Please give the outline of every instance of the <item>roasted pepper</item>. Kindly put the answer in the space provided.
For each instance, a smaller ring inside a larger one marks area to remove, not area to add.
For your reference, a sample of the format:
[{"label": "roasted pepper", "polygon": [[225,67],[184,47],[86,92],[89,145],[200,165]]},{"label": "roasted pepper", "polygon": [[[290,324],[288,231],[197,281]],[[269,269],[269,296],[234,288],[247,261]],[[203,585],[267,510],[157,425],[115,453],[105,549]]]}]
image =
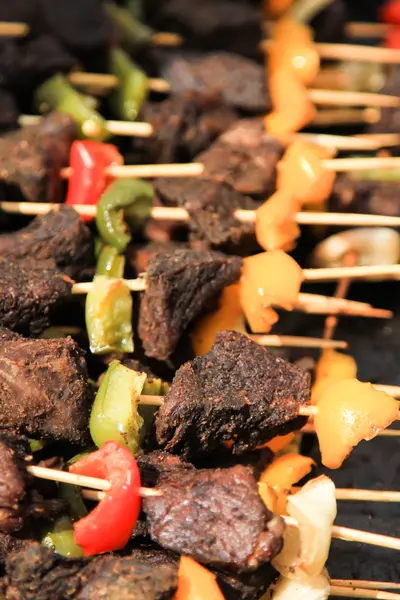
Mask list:
[{"label": "roasted pepper", "polygon": [[104,246],[101,251],[97,261],[96,271],[96,275],[100,275],[107,276],[113,278],[122,278],[124,274],[125,262],[125,256],[121,255],[116,248],[109,246]]},{"label": "roasted pepper", "polygon": [[122,157],[115,146],[92,141],[74,141],[71,147],[70,154],[70,165],[73,171],[69,181],[66,203],[71,206],[78,205],[97,205],[103,192],[110,183],[112,179],[107,175],[106,168],[112,165],[121,165],[123,162]]},{"label": "roasted pepper", "polygon": [[114,110],[119,118],[124,120],[131,121],[135,120],[138,116],[141,110],[143,104],[146,99],[148,90],[148,79],[146,75],[129,57],[124,51],[118,48],[113,48],[110,52],[110,71],[118,78],[119,84],[117,88],[112,92],[110,99]]},{"label": "roasted pepper", "polygon": [[113,182],[102,195],[99,202],[96,220],[98,230],[103,240],[110,245],[118,249],[119,252],[123,253],[131,239],[131,235],[124,220],[124,214],[132,225],[138,224],[144,220],[150,215],[154,193],[154,191],[151,185],[139,179],[122,179]]},{"label": "roasted pepper", "polygon": [[75,542],[72,520],[67,516],[63,516],[55,522],[51,530],[47,532],[42,539],[41,544],[51,549],[55,552],[63,556],[71,558],[78,558],[84,555],[83,549]]},{"label": "roasted pepper", "polygon": [[150,44],[155,31],[144,24],[134,17],[131,11],[125,8],[116,5],[115,3],[108,2],[103,5],[105,9],[116,26],[122,41],[123,46],[127,48],[130,52],[134,52],[144,45]]},{"label": "roasted pepper", "polygon": [[132,298],[130,290],[123,280],[102,276],[96,276],[91,289],[87,295],[86,302],[86,324],[91,350],[94,354],[102,354],[110,352],[133,352],[132,313]]},{"label": "roasted pepper", "polygon": [[36,89],[35,98],[35,102],[39,109],[45,107],[64,113],[71,115],[76,121],[80,128],[81,136],[100,141],[106,139],[109,135],[106,122],[103,118],[96,110],[89,106],[84,96],[76,91],[68,82],[62,74],[55,74]]},{"label": "roasted pepper", "polygon": [[102,381],[94,402],[91,413],[89,426],[92,439],[98,447],[102,447],[107,440],[114,440],[129,448],[132,453],[137,454],[140,450],[140,430],[144,420],[138,413],[138,403],[147,377],[145,373],[139,373],[122,365],[119,361],[112,361]]},{"label": "roasted pepper", "polygon": [[74,538],[76,543],[83,548],[85,557],[123,548],[129,540],[137,520],[140,509],[140,474],[135,458],[127,448],[114,441],[107,441],[101,449],[88,455],[70,466],[71,473],[105,479],[110,482],[110,488],[94,510],[85,517],[74,524]]},{"label": "roasted pepper", "polygon": [[388,24],[395,25],[400,25],[400,0],[390,0],[384,4],[379,10],[379,16],[381,21]]}]

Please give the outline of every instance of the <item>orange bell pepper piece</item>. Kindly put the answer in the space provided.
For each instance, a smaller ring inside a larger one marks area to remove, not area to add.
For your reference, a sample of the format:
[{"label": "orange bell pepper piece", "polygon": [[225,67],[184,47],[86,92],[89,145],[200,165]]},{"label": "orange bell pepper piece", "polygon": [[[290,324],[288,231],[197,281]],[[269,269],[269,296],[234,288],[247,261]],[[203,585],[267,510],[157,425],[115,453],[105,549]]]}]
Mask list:
[{"label": "orange bell pepper piece", "polygon": [[303,204],[319,204],[329,198],[335,179],[336,174],[334,170],[329,170],[324,167],[323,160],[332,158],[332,151],[317,145],[297,140],[289,146],[278,166],[277,187],[291,194],[299,201]]},{"label": "orange bell pepper piece", "polygon": [[264,0],[264,8],[266,15],[270,18],[278,18],[289,10],[293,3],[293,0]]},{"label": "orange bell pepper piece", "polygon": [[217,332],[225,329],[237,331],[246,334],[245,321],[245,316],[240,303],[240,286],[238,283],[225,287],[221,295],[219,308],[214,312],[207,315],[198,322],[192,335],[192,345],[196,356],[202,355],[209,351],[214,341]]},{"label": "orange bell pepper piece", "polygon": [[315,80],[320,68],[320,61],[319,54],[314,45],[312,32],[310,28],[298,22],[288,19],[281,19],[275,26],[273,32],[273,38],[269,49],[268,60],[268,70],[270,74],[275,71],[284,70],[292,71],[298,79],[306,86],[310,86]]},{"label": "orange bell pepper piece", "polygon": [[326,349],[323,352],[317,364],[315,373],[316,377],[315,382],[312,388],[311,400],[311,404],[316,405],[324,392],[331,383],[338,380],[355,378],[357,374],[357,365],[354,359],[350,356],[336,351],[332,349]]},{"label": "orange bell pepper piece", "polygon": [[372,384],[360,382],[356,379],[346,379],[344,380],[334,381],[329,385],[321,396],[318,403],[318,412],[314,419],[315,428],[318,438],[323,464],[332,469],[339,468],[352,449],[362,440],[370,440],[394,421],[398,415],[398,402],[384,392],[377,390]]},{"label": "orange bell pepper piece", "polygon": [[240,282],[240,296],[241,304],[250,327],[253,332],[268,332],[278,319],[276,311],[271,308],[272,304],[292,311],[297,301],[300,288],[303,278],[302,269],[294,259],[280,250],[262,253],[245,258],[243,262],[242,276]]},{"label": "orange bell pepper piece", "polygon": [[224,597],[216,581],[216,576],[204,567],[191,558],[183,555],[180,559],[178,574],[178,587],[173,600],[224,600]]},{"label": "orange bell pepper piece", "polygon": [[275,459],[265,470],[259,479],[259,483],[268,486],[275,494],[275,501],[271,509],[271,493],[261,487],[260,495],[263,497],[263,492],[270,504],[269,509],[279,514],[285,514],[287,501],[287,496],[292,486],[299,481],[306,475],[311,472],[312,468],[316,463],[309,457],[294,453],[288,453]]},{"label": "orange bell pepper piece", "polygon": [[261,247],[267,250],[274,250],[281,249],[285,251],[289,251],[293,249],[295,240],[300,236],[300,230],[296,222],[295,217],[296,213],[300,210],[300,203],[293,198],[292,194],[279,190],[256,210],[255,231],[257,241]]},{"label": "orange bell pepper piece", "polygon": [[276,454],[281,451],[289,445],[293,440],[295,436],[294,432],[281,436],[277,436],[265,444],[264,444],[258,448],[262,448],[266,447],[270,449],[274,454]]},{"label": "orange bell pepper piece", "polygon": [[304,44],[309,43],[313,41],[313,33],[311,28],[297,20],[284,17],[275,22],[272,29],[272,40],[276,43],[282,43],[291,41],[291,43]]},{"label": "orange bell pepper piece", "polygon": [[301,129],[311,122],[315,118],[316,112],[314,106],[309,98],[307,90],[292,70],[286,69],[280,69],[269,72],[269,91],[273,107],[273,111],[265,117],[265,123],[266,131],[272,135],[278,138],[297,131]]}]

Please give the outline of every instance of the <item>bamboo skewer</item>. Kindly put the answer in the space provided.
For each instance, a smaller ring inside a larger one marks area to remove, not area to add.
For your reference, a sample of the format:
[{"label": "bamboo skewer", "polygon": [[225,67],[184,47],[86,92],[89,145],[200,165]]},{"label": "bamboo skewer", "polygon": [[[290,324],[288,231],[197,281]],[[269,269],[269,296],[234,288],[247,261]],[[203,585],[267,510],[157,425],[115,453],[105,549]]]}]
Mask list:
[{"label": "bamboo skewer", "polygon": [[[194,162],[192,163],[162,164],[146,165],[121,165],[111,166],[106,169],[107,175],[117,179],[126,178],[145,178],[168,177],[193,177],[201,175],[204,170],[204,164]],[[69,178],[72,174],[72,167],[66,167],[60,171],[61,178]]]},{"label": "bamboo skewer", "polygon": [[388,24],[380,23],[354,22],[350,22],[345,25],[345,29],[347,36],[355,38],[379,38],[385,36],[394,26]]},{"label": "bamboo skewer", "polygon": [[400,595],[394,593],[373,589],[355,588],[335,586],[331,585],[330,592],[330,596],[340,597],[355,598],[359,598],[381,600],[400,600]]},{"label": "bamboo skewer", "polygon": [[388,95],[377,93],[339,90],[317,89],[308,89],[308,95],[311,101],[318,105],[327,106],[331,105],[351,107],[356,106],[387,107],[400,107],[400,98],[395,96]]},{"label": "bamboo skewer", "polygon": [[[321,224],[335,226],[367,226],[390,227],[400,227],[400,217],[352,213],[305,212],[297,212],[295,216],[297,224],[306,225],[317,225]],[[40,203],[30,202],[16,202],[2,201],[0,205],[0,210],[11,214],[36,215],[43,215],[53,210],[58,210],[63,204]],[[152,208],[150,216],[152,219],[188,222],[191,217],[186,209],[178,207],[156,207]],[[256,211],[239,209],[234,212],[235,219],[244,223],[254,223],[256,218]],[[93,205],[75,205],[74,208],[80,215],[95,218],[97,213],[97,207]],[[192,167],[201,163],[188,163],[188,170],[196,170],[200,167]],[[142,165],[133,165],[134,168],[142,169]],[[158,167],[168,167],[171,165],[154,165]],[[165,172],[171,173],[167,168]]]},{"label": "bamboo skewer", "polygon": [[[295,307],[311,314],[339,313],[348,315],[389,319],[393,316],[392,312],[382,309],[376,309],[367,303],[363,303],[340,299],[336,299],[328,296],[324,296],[305,293],[300,293],[298,297],[298,303]],[[132,292],[141,292],[145,290],[146,286],[146,279],[142,277],[132,280],[123,280]],[[76,283],[72,286],[72,294],[87,294],[91,289],[93,282],[82,282]],[[271,345],[276,345],[276,342]]]},{"label": "bamboo skewer", "polygon": [[349,108],[347,109],[326,109],[318,112],[312,123],[313,126],[323,127],[336,125],[351,124],[364,124],[362,123],[370,124],[377,123],[381,118],[381,114],[379,109],[375,108],[355,109]]},{"label": "bamboo skewer", "polygon": [[389,590],[391,589],[396,590],[400,590],[400,583],[392,582],[387,582],[364,580],[356,580],[336,579],[332,579],[330,584],[345,587],[364,589],[376,589]]},{"label": "bamboo skewer", "polygon": [[[113,135],[127,136],[144,137],[150,137],[153,133],[153,128],[150,123],[135,121],[122,121],[108,120],[106,123],[108,132]],[[19,124],[23,127],[37,125],[42,117],[38,115],[21,115],[18,120]],[[88,134],[93,132],[87,132]]]},{"label": "bamboo skewer", "polygon": [[[325,59],[368,62],[373,62],[387,64],[396,64],[400,63],[400,50],[396,49],[392,49],[362,45],[331,43],[317,43],[313,45],[318,52],[320,57]],[[273,45],[273,40],[263,40],[260,45],[262,51],[267,52]]]},{"label": "bamboo skewer", "polygon": [[[80,486],[84,486],[96,490],[100,490],[104,492],[108,491],[111,487],[110,482],[106,480],[97,478],[79,475],[56,469],[52,469],[34,465],[27,467],[28,472],[32,475],[39,478],[49,480]],[[141,487],[139,492],[141,497],[158,496],[162,495],[159,491],[148,488]]]},{"label": "bamboo skewer", "polygon": [[[68,74],[68,79],[70,83],[77,87],[90,88],[96,88],[110,90],[117,88],[119,85],[118,77],[112,74],[93,73],[76,71]],[[147,83],[149,90],[161,93],[167,93],[171,91],[170,85],[166,80],[159,78],[148,78]]]}]

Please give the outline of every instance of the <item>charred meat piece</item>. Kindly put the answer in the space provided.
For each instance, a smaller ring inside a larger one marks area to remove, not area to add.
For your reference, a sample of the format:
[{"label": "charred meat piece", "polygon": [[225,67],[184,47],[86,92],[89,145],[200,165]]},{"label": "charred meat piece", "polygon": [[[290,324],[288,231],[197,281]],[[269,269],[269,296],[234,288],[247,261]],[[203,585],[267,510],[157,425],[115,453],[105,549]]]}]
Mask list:
[{"label": "charred meat piece", "polygon": [[140,160],[146,163],[154,163],[187,162],[192,160],[197,154],[203,150],[234,122],[237,117],[236,112],[223,104],[218,98],[205,97],[195,93],[188,93],[181,95],[174,94],[160,102],[148,102],[143,106],[142,116],[143,120],[152,124],[154,131],[153,137],[145,140],[137,138],[134,142],[134,146],[140,153]]},{"label": "charred meat piece", "polygon": [[232,445],[231,450],[235,455],[253,449],[277,435],[300,429],[306,419],[297,417],[299,407],[310,402],[310,375],[252,341],[245,335],[231,331],[222,331],[217,334],[215,342],[209,352],[183,365],[177,372],[157,416],[156,425],[157,442],[166,450],[187,457],[194,457],[224,450],[227,442]]},{"label": "charred meat piece", "polygon": [[[198,468],[227,468],[239,464],[248,468],[251,472],[256,480],[258,481],[263,471],[270,465],[274,458],[274,454],[268,447],[257,450],[247,452],[238,456],[232,454],[228,447],[225,452],[219,452],[195,461],[195,466]],[[192,463],[183,463],[187,465]]]},{"label": "charred meat piece", "polygon": [[179,470],[194,470],[194,466],[190,463],[182,460],[177,456],[164,451],[156,451],[158,450],[139,456],[137,461],[140,470],[142,485],[151,486],[157,485],[159,479],[166,474]]},{"label": "charred meat piece", "polygon": [[185,46],[205,49],[225,49],[245,55],[254,56],[258,54],[258,45],[261,40],[261,25],[260,3],[252,1],[242,0],[204,0],[200,3],[183,0],[168,0],[161,3],[157,0],[147,0],[144,4],[145,16],[156,29],[164,31],[175,31],[184,36]]},{"label": "charred meat piece", "polygon": [[50,324],[51,310],[64,299],[70,296],[72,284],[70,279],[57,270],[53,260],[39,261],[29,258],[19,261],[13,261],[7,258],[0,257],[0,325],[17,332],[34,336],[40,334]]},{"label": "charred meat piece", "polygon": [[70,441],[72,443],[84,443],[87,439],[87,432],[91,394],[87,380],[88,375],[83,353],[79,347],[71,338],[59,339],[21,339],[4,341],[0,347],[0,423],[2,428],[14,429],[33,438]]},{"label": "charred meat piece", "polygon": [[271,560],[282,548],[283,521],[279,516],[275,516],[266,508],[257,491],[257,483],[247,468],[239,465],[228,469],[180,470],[171,472],[161,477],[157,488],[163,492],[162,496],[146,498],[143,503],[150,529],[151,537],[163,547],[183,555],[189,555],[202,563],[235,572],[254,571],[262,564]]},{"label": "charred meat piece", "polygon": [[182,94],[188,91],[196,92],[212,98],[220,96],[226,105],[249,114],[256,114],[270,112],[271,106],[267,89],[264,67],[251,60],[226,52],[216,52],[211,54],[203,54],[189,53],[172,56],[166,62],[163,69],[162,76],[169,82],[174,93]]},{"label": "charred meat piece", "polygon": [[30,126],[6,135],[0,141],[0,159],[2,167],[0,173],[0,196],[5,200],[49,201],[54,202],[61,201],[62,183],[60,177],[59,170],[68,164],[70,146],[76,135],[76,125],[68,115],[57,113],[53,113],[41,121],[39,125]]},{"label": "charred meat piece", "polygon": [[136,562],[134,558],[108,555],[96,557],[90,561],[83,559],[65,559],[51,550],[37,544],[33,544],[21,551],[12,554],[7,558],[5,584],[5,596],[7,600],[157,600],[172,600],[177,586],[177,568],[174,564],[162,565],[155,570],[151,565],[147,566],[141,561]]},{"label": "charred meat piece", "polygon": [[336,212],[351,212],[367,214],[376,214],[392,216],[400,216],[400,198],[398,192],[399,187],[396,181],[365,181],[353,179],[345,175],[337,176],[330,202],[330,209]]},{"label": "charred meat piece", "polygon": [[274,569],[271,564],[267,563],[262,565],[255,571],[251,573],[240,573],[230,574],[215,570],[213,571],[217,577],[217,581],[226,600],[259,600],[272,584],[278,577],[278,573]]},{"label": "charred meat piece", "polygon": [[218,182],[227,183],[240,193],[251,196],[263,201],[271,195],[276,190],[276,166],[283,154],[284,149],[279,141],[266,133],[263,118],[253,118],[238,121],[224,133],[207,149],[196,158],[197,161],[203,163],[205,168],[202,177]]},{"label": "charred meat piece", "polygon": [[189,245],[182,242],[152,242],[138,246],[129,246],[127,249],[127,259],[136,277],[139,273],[144,273],[147,271],[149,260],[150,262],[151,257],[158,253],[173,252],[178,249],[188,249]]},{"label": "charred meat piece", "polygon": [[180,206],[186,209],[190,214],[189,225],[192,232],[191,236],[192,240],[199,240],[213,247],[232,248],[239,247],[244,238],[254,231],[251,224],[240,223],[234,216],[234,210],[239,209],[246,209],[253,210],[257,208],[257,204],[248,196],[244,196],[226,184],[205,179],[189,178],[177,179],[157,179],[154,183],[156,191],[165,205],[171,205]]},{"label": "charred meat piece", "polygon": [[4,327],[0,326],[0,341],[1,343],[5,341],[11,340],[15,340],[20,338],[20,335]]},{"label": "charred meat piece", "polygon": [[9,259],[17,259],[33,258],[37,260],[54,259],[58,268],[74,279],[78,279],[81,273],[95,264],[93,236],[78,214],[73,208],[64,205],[58,210],[54,210],[43,216],[38,216],[26,227],[15,233],[0,235],[0,255]]},{"label": "charred meat piece", "polygon": [[[7,534],[21,530],[32,525],[32,519],[50,520],[59,515],[66,509],[64,501],[57,499],[45,499],[38,490],[32,488],[33,478],[26,469],[30,459],[29,454],[30,450],[27,438],[19,437],[11,431],[0,431],[0,462],[1,466],[0,477],[0,534]],[[21,531],[22,537],[25,532]]]},{"label": "charred meat piece", "polygon": [[198,252],[190,250],[178,250],[172,253],[157,254],[149,260],[146,281],[146,290],[141,296],[139,320],[139,335],[143,343],[146,355],[161,360],[167,360],[173,352],[181,336],[191,322],[207,308],[208,303],[215,299],[225,286],[235,283],[239,279],[242,261],[237,257],[231,257],[215,252]]}]

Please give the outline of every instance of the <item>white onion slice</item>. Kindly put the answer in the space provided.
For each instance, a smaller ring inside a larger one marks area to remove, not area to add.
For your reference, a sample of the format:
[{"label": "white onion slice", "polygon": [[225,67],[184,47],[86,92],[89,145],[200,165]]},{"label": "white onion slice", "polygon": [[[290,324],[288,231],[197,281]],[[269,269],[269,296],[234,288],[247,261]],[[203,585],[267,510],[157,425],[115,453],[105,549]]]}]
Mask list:
[{"label": "white onion slice", "polygon": [[314,577],[308,578],[302,581],[294,580],[290,580],[282,576],[278,580],[272,592],[271,600],[327,600],[330,594],[330,581],[327,573],[324,569],[322,573]]}]

